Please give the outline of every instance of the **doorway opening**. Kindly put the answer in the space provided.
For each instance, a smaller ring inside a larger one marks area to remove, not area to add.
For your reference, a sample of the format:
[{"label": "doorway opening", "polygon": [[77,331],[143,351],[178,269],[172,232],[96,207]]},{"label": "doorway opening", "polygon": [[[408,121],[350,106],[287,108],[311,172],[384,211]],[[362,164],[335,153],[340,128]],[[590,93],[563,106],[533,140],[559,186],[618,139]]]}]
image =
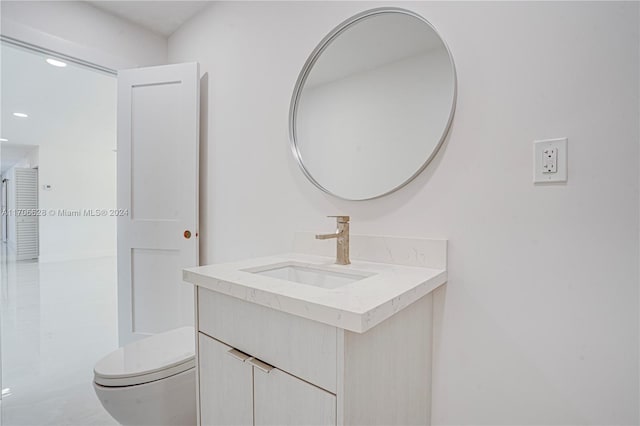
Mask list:
[{"label": "doorway opening", "polygon": [[[116,208],[116,75],[62,60],[65,66],[52,66],[49,53],[4,43],[0,44],[2,99],[0,161],[2,165],[2,236],[0,264],[1,291],[0,344],[1,375],[1,423],[9,425],[34,424],[115,424],[114,420],[103,410],[92,389],[92,370],[96,360],[117,347],[116,218],[97,212]],[[16,215],[16,210],[29,210],[27,215]],[[27,255],[21,252],[21,248],[33,250]]]}]

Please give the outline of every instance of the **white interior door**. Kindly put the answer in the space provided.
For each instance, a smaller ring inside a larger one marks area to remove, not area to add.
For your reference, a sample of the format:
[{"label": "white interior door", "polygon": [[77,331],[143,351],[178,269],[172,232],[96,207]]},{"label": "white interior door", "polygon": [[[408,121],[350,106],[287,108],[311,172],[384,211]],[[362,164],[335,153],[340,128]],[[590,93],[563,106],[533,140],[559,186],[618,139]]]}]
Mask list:
[{"label": "white interior door", "polygon": [[39,248],[38,217],[35,213],[38,208],[38,170],[29,168],[15,168],[15,196],[16,218],[16,259],[21,260],[34,259],[38,258],[39,252]]},{"label": "white interior door", "polygon": [[193,323],[193,286],[182,282],[181,268],[198,265],[197,225],[198,221],[198,172],[199,68],[197,62],[120,71],[118,78],[118,132],[117,187],[118,209],[127,213],[118,218],[118,286],[119,340],[122,345],[142,337]]}]

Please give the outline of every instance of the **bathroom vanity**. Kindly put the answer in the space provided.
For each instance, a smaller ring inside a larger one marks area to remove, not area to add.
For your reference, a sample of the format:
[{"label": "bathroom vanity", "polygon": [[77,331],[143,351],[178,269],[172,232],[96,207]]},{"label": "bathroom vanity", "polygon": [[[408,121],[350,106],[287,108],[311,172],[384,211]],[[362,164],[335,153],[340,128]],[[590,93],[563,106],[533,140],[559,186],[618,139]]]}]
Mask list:
[{"label": "bathroom vanity", "polygon": [[446,241],[358,236],[351,236],[352,264],[335,266],[335,246],[330,243],[315,241],[313,234],[297,233],[292,254],[184,269],[183,279],[196,285],[196,310],[199,425],[373,425],[430,424],[432,328],[432,291],[446,282]]},{"label": "bathroom vanity", "polygon": [[[433,290],[446,282],[446,241],[355,236],[349,241],[349,216],[337,216],[337,230],[326,235],[297,234],[293,254],[185,269],[183,279],[196,285],[197,370],[198,374],[198,417],[200,425],[430,425]],[[414,12],[397,8],[376,8],[358,14],[341,23],[322,40],[304,64],[293,91],[289,119],[290,148],[304,175],[322,191],[343,199],[363,201],[384,196],[404,186],[429,165],[445,139],[453,118],[457,91],[455,68],[450,50],[431,24]],[[315,239],[334,240],[335,244]]]}]

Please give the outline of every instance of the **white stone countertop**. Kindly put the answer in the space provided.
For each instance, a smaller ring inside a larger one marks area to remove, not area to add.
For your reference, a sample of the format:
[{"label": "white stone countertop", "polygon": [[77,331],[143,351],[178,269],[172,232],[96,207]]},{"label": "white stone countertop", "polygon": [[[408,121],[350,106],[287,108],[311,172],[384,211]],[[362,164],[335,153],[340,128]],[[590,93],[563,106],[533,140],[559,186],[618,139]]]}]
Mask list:
[{"label": "white stone countertop", "polygon": [[[203,288],[281,311],[355,332],[363,333],[429,293],[447,281],[447,269],[439,269],[355,260],[349,265],[334,265],[335,258],[297,253],[289,253],[275,256],[258,258],[243,261],[217,264],[183,269],[183,280]],[[321,269],[338,273],[368,275],[361,279],[333,289],[298,283],[246,271],[268,265],[286,264],[292,262],[301,266]]]}]

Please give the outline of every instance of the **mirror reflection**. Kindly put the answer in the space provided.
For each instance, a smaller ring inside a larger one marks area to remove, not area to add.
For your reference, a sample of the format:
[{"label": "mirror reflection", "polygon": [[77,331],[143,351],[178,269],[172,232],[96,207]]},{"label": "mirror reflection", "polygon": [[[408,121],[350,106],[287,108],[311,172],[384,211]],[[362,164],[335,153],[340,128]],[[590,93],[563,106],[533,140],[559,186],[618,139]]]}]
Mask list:
[{"label": "mirror reflection", "polygon": [[420,17],[410,12],[398,9],[379,9],[363,13],[342,24],[324,39],[308,60],[301,74],[292,100],[291,135],[294,153],[307,177],[322,190],[344,199],[361,200],[375,198],[389,193],[404,185],[419,173],[432,158],[446,135],[454,110],[456,83],[453,61],[446,46],[433,27]]}]

